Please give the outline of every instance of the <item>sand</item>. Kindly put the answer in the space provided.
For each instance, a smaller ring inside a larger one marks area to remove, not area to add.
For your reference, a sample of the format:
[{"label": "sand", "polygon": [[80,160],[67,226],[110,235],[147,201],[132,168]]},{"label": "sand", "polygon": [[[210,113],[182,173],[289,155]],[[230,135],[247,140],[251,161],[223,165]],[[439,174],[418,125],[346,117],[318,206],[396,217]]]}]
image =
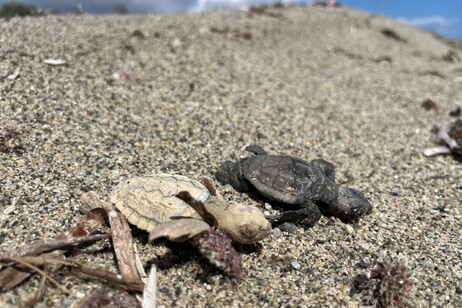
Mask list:
[{"label": "sand", "polygon": [[[184,14],[128,16],[51,16],[0,21],[0,76],[7,76],[20,69],[16,79],[2,78],[0,82],[0,121],[11,120],[17,122],[24,154],[0,153],[0,252],[42,238],[51,238],[81,219],[78,200],[82,193],[92,189],[105,199],[113,187],[125,177],[163,172],[180,174],[194,178],[210,177],[230,202],[243,202],[264,208],[263,204],[218,183],[213,178],[217,166],[225,160],[235,160],[247,156],[244,146],[257,143],[271,153],[293,155],[308,160],[321,157],[335,164],[339,182],[362,191],[373,204],[373,213],[352,224],[345,224],[337,219],[324,217],[311,229],[300,228],[294,234],[276,230],[274,235],[261,242],[262,250],[243,254],[246,277],[244,282],[234,281],[210,265],[187,245],[176,247],[146,245],[146,234],[140,231],[133,233],[145,267],[154,261],[159,267],[158,305],[168,307],[340,307],[355,307],[361,304],[361,294],[350,292],[354,278],[369,273],[376,260],[405,261],[413,276],[416,305],[439,307],[462,306],[462,274],[460,240],[462,235],[461,184],[462,165],[450,156],[426,157],[421,152],[435,141],[432,127],[451,120],[447,114],[462,104],[462,50],[446,41],[393,20],[345,8],[301,7],[270,10],[268,14],[253,14],[243,11],[224,11]],[[65,271],[53,276],[74,293],[70,297],[49,285],[38,306],[74,306],[92,290],[105,284],[98,280]],[[33,299],[41,278],[36,276],[13,290],[0,294],[1,307],[17,306]],[[116,271],[111,245],[106,241],[97,252],[85,254],[85,262]],[[426,110],[420,105],[424,99],[432,99],[439,107],[437,111]],[[64,59],[68,65],[54,66],[43,63],[44,59]]]}]

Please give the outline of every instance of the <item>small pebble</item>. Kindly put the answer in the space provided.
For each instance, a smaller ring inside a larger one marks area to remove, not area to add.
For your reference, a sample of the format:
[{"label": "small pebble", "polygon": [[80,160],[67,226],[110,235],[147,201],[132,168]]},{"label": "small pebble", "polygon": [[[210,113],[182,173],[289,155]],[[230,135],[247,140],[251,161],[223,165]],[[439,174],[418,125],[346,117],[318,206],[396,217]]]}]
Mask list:
[{"label": "small pebble", "polygon": [[8,215],[14,212],[15,208],[15,205],[13,204],[9,206],[3,211],[3,214]]},{"label": "small pebble", "polygon": [[271,210],[272,208],[272,207],[269,203],[265,203],[264,206],[266,210]]},{"label": "small pebble", "polygon": [[355,233],[354,229],[351,225],[347,224],[344,224],[344,227],[347,233],[351,235],[353,235]]},{"label": "small pebble", "polygon": [[258,279],[257,282],[258,285],[262,286],[266,286],[268,283],[266,279]]},{"label": "small pebble", "polygon": [[367,269],[368,267],[368,263],[363,260],[361,260],[355,265],[359,268],[363,269]]},{"label": "small pebble", "polygon": [[274,228],[273,231],[273,236],[276,238],[280,238],[282,234],[281,230],[278,228]]},{"label": "small pebble", "polygon": [[10,221],[7,223],[8,228],[11,228],[17,225],[19,222],[17,219],[14,219]]},{"label": "small pebble", "polygon": [[279,229],[283,231],[288,232],[290,234],[296,234],[298,230],[297,226],[294,224],[289,222],[285,222],[280,225],[279,224]]},{"label": "small pebble", "polygon": [[290,264],[291,264],[291,265],[294,269],[299,270],[301,267],[301,265],[299,261],[297,260],[292,260]]},{"label": "small pebble", "polygon": [[359,246],[362,250],[367,251],[370,249],[370,244],[368,243],[360,243]]}]

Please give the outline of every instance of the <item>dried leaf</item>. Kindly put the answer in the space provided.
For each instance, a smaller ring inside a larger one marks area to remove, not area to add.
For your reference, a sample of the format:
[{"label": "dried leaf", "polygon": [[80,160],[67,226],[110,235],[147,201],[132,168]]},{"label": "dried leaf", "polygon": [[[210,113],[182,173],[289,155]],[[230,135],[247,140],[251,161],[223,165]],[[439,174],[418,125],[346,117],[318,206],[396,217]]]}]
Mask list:
[{"label": "dried leaf", "polygon": [[126,217],[121,213],[111,209],[108,214],[111,228],[113,244],[121,274],[124,280],[131,283],[142,283],[141,278],[137,270],[135,259],[135,254],[133,248],[133,242],[130,228]]},{"label": "dried leaf", "polygon": [[155,308],[156,306],[157,292],[157,270],[155,265],[153,264],[151,267],[146,285],[145,285],[143,293],[142,308]]},{"label": "dried leaf", "polygon": [[118,263],[119,269],[124,280],[131,283],[142,283],[140,275],[137,270],[135,253],[133,248],[134,246],[130,228],[126,218],[123,214],[114,209],[111,203],[102,201],[95,192],[87,192],[82,195],[80,199],[81,206],[81,210],[85,211],[89,209],[104,208],[107,212],[111,229],[112,236],[112,240]]},{"label": "dried leaf", "polygon": [[105,223],[108,219],[107,215],[104,209],[99,208],[95,208],[84,216],[80,222],[73,226],[67,231],[58,236],[57,239],[72,237],[88,236],[94,232]]},{"label": "dried leaf", "polygon": [[104,209],[107,204],[105,203],[107,202],[102,201],[96,193],[92,191],[88,191],[90,192],[83,193],[80,198],[79,201],[79,205],[80,203],[79,209],[81,213],[86,214],[94,209],[100,208]]},{"label": "dried leaf", "polygon": [[0,292],[3,292],[11,289],[17,286],[31,275],[34,274],[26,269],[22,271],[18,269],[12,267],[8,267],[3,269],[0,273]]},{"label": "dried leaf", "polygon": [[[24,258],[9,258],[5,257],[7,258],[0,258],[1,263],[2,262],[12,262],[17,263],[26,267],[34,271],[35,272],[40,274],[51,282],[54,286],[58,288],[63,292],[67,294],[71,294],[67,288],[63,286],[63,285],[59,283],[51,277],[44,271],[33,265]],[[33,257],[38,259],[45,260],[45,258],[43,257]],[[1,285],[0,285],[1,288],[3,286]]]},{"label": "dried leaf", "polygon": [[152,230],[149,236],[149,241],[151,242],[160,238],[164,237],[171,241],[178,242],[183,242],[211,228],[207,223],[203,221],[198,219],[188,218],[182,218],[180,219],[171,220],[161,224]]}]

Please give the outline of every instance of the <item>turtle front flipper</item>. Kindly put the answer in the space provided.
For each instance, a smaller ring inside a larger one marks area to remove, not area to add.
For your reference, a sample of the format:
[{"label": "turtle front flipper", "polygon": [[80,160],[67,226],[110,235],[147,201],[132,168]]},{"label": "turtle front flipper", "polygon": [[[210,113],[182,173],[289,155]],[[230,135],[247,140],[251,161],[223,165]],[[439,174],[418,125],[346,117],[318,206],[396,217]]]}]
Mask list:
[{"label": "turtle front flipper", "polygon": [[161,224],[154,228],[150,233],[149,237],[149,241],[152,242],[160,238],[166,238],[171,241],[178,242],[183,242],[194,237],[199,234],[210,229],[210,226],[205,222],[203,220],[191,218],[181,218],[168,221]]},{"label": "turtle front flipper", "polygon": [[268,216],[266,217],[271,223],[276,224],[280,224],[284,222],[290,222],[298,225],[302,225],[306,227],[311,227],[320,219],[321,213],[317,205],[309,201],[303,204],[301,208],[294,210],[288,210],[281,213],[277,215]]},{"label": "turtle front flipper", "polygon": [[240,192],[248,192],[250,189],[249,185],[242,173],[242,168],[240,162],[225,161],[218,169],[215,176],[219,182],[223,185],[229,184],[235,189]]}]

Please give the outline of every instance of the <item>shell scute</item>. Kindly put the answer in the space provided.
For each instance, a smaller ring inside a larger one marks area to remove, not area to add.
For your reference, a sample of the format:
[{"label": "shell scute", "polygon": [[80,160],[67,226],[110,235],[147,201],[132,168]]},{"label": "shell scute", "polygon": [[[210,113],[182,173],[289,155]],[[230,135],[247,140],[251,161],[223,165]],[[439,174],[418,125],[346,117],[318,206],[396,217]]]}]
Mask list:
[{"label": "shell scute", "polygon": [[198,214],[186,203],[175,196],[181,191],[188,191],[195,199],[205,203],[211,195],[201,183],[183,176],[178,175],[158,174],[159,175],[145,176],[132,178],[121,182],[113,191],[111,195],[110,200],[127,218],[130,223],[135,225],[139,228],[149,232],[159,224],[164,222],[175,216],[199,218]]}]

